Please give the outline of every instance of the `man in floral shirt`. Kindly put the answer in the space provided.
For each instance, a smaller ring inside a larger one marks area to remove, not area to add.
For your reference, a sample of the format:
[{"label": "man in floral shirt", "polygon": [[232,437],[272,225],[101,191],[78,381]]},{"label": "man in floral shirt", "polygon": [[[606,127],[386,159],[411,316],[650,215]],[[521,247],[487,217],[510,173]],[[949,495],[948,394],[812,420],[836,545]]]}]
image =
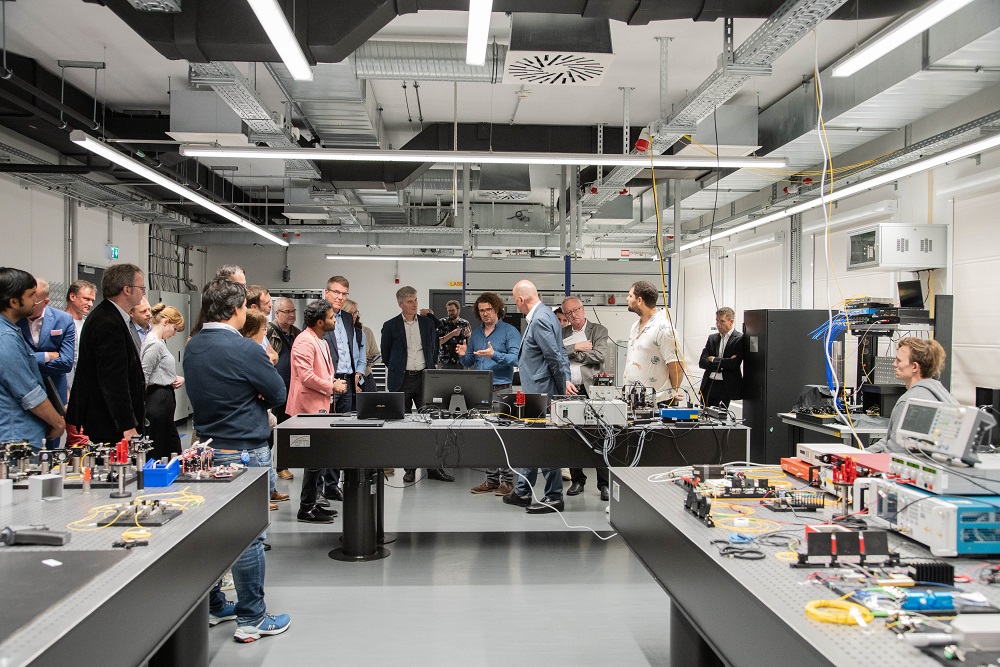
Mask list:
[{"label": "man in floral shirt", "polygon": [[464,369],[460,362],[461,357],[456,350],[457,345],[466,343],[471,335],[470,322],[460,317],[461,304],[455,300],[451,300],[446,303],[447,317],[439,320],[437,326],[437,334],[439,338],[440,351],[438,364],[441,369]]},{"label": "man in floral shirt", "polygon": [[654,390],[658,401],[671,401],[679,392],[684,373],[680,350],[680,344],[665,309],[656,308],[659,293],[649,281],[638,281],[632,285],[627,300],[629,311],[637,314],[640,318],[632,327],[629,338],[627,357],[623,375],[624,384],[639,383]]}]

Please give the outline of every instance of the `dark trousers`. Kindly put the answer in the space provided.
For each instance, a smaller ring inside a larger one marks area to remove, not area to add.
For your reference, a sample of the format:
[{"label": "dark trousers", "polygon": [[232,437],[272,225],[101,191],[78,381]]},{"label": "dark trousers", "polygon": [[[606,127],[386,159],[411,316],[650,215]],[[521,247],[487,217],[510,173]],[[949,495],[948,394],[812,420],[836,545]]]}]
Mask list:
[{"label": "dark trousers", "polygon": [[[355,409],[355,395],[354,378],[353,374],[342,376],[338,374],[337,379],[345,379],[348,389],[347,393],[334,395],[333,400],[333,412],[339,414],[350,412]],[[331,488],[339,485],[341,474],[339,469],[329,469],[324,469],[320,479],[321,491],[325,488]]]},{"label": "dark trousers", "polygon": [[[609,486],[609,470],[605,467],[596,467],[597,485],[600,490]],[[582,468],[570,468],[571,478],[573,483],[585,484],[588,479]]]},{"label": "dark trousers", "polygon": [[173,386],[149,385],[146,390],[145,409],[145,417],[149,424],[145,434],[153,440],[153,448],[147,455],[148,459],[155,460],[165,457],[169,457],[171,453],[181,453],[180,437],[174,421],[174,415],[176,407],[175,392]]},{"label": "dark trousers", "polygon": [[[404,374],[403,382],[401,390],[404,394],[404,411],[410,411],[411,406],[415,405],[418,412],[422,405],[422,375],[418,374]],[[405,469],[405,473],[410,473],[415,472],[415,469]]]},{"label": "dark trousers", "polygon": [[713,407],[721,405],[728,410],[730,400],[726,394],[722,380],[712,380],[711,377],[708,381],[703,383],[701,388],[704,400],[704,405]]},{"label": "dark trousers", "polygon": [[[281,405],[272,409],[272,413],[275,415],[278,425],[291,418],[285,411],[286,404]],[[272,446],[276,448],[276,431],[272,431]],[[276,467],[277,471],[287,470],[286,466]]]}]

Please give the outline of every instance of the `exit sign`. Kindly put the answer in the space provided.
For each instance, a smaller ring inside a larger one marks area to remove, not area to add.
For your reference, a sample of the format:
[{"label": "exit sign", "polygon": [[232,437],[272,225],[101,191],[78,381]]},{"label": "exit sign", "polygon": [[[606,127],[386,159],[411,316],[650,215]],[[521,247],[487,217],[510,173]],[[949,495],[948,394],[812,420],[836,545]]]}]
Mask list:
[{"label": "exit sign", "polygon": [[105,255],[108,260],[115,260],[119,259],[119,247],[108,244],[105,247]]}]

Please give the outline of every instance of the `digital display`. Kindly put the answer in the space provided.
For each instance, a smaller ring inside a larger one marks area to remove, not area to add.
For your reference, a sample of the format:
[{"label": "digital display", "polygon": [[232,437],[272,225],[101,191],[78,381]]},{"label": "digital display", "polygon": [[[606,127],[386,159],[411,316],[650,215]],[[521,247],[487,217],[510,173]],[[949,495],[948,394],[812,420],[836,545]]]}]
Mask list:
[{"label": "digital display", "polygon": [[908,404],[904,415],[900,429],[906,431],[929,435],[936,416],[938,412],[937,408],[912,404]]}]

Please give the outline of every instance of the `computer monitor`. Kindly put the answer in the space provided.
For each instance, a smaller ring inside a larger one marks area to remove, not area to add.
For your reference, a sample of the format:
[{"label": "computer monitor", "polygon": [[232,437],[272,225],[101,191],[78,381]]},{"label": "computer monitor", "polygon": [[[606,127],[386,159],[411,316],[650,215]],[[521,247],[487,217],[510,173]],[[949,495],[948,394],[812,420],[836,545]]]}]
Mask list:
[{"label": "computer monitor", "polygon": [[531,419],[544,418],[548,410],[548,396],[544,394],[524,393],[525,403],[519,410],[516,404],[516,393],[505,393],[497,395],[493,405],[493,411],[524,419]]},{"label": "computer monitor", "polygon": [[423,387],[422,400],[424,407],[441,409],[454,414],[463,414],[473,409],[485,412],[490,411],[492,404],[493,377],[492,371],[450,369],[426,369],[423,373]]},{"label": "computer monitor", "polygon": [[900,308],[913,308],[922,309],[924,305],[921,282],[920,280],[914,280],[910,281],[901,281],[897,283]]}]

